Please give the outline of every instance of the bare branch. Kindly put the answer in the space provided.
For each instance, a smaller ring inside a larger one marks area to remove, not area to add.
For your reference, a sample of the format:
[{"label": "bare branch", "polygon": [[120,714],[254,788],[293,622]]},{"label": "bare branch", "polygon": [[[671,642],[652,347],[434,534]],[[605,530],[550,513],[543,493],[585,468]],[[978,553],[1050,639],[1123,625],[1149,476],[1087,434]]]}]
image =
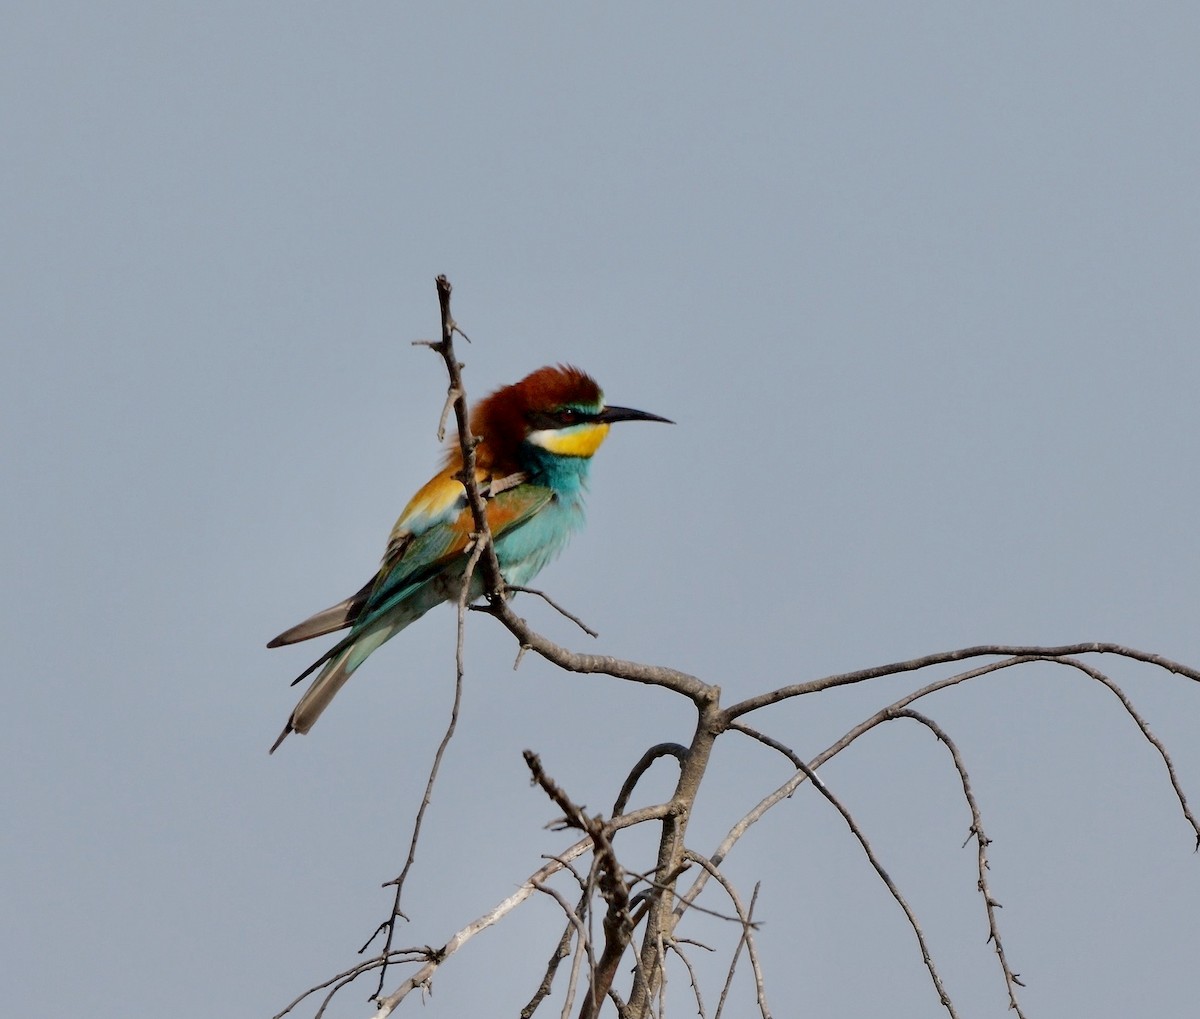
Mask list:
[{"label": "bare branch", "polygon": [[656,759],[668,755],[673,756],[683,763],[688,749],[677,743],[660,743],[648,749],[635,765],[623,784],[614,805],[612,812],[614,816],[622,814],[627,806],[628,799],[637,783]]},{"label": "bare branch", "polygon": [[[808,763],[808,768],[814,770],[822,766],[875,726],[886,721],[898,710],[925,696],[957,684],[997,671],[1040,659],[1036,658],[1011,658],[988,664],[932,682],[908,694],[870,716],[846,733]],[[796,789],[809,778],[805,771],[799,769],[792,777],[764,797],[732,826],[710,858],[719,865],[749,828],[775,805],[792,796]],[[681,905],[676,911],[681,913],[692,904],[708,882],[708,873],[701,873],[681,899]],[[740,724],[735,728],[774,748],[780,749],[795,763],[800,760],[793,752],[746,726]]]},{"label": "bare branch", "polygon": [[596,968],[591,939],[580,914],[586,914],[590,895],[586,890],[578,906],[573,909],[563,896],[558,891],[539,881],[535,887],[555,900],[566,915],[570,926],[575,930],[578,943],[574,956],[562,1013],[563,1019],[570,1015],[578,982],[581,961],[585,954],[589,961],[589,971],[594,975]]},{"label": "bare branch", "polygon": [[977,847],[978,888],[984,901],[989,927],[989,940],[993,945],[1004,977],[1009,998],[1009,1008],[1014,1011],[1019,1019],[1026,1019],[1016,996],[1016,986],[1024,986],[1009,965],[1000,934],[996,912],[1000,905],[992,896],[987,876],[989,865],[986,849],[991,843],[984,830],[980,811],[972,790],[967,770],[956,745],[939,725],[926,716],[911,709],[903,709],[894,716],[910,718],[927,727],[949,751],[958,774],[972,817],[970,836],[975,839]]},{"label": "bare branch", "polygon": [[640,950],[640,964],[636,972],[629,1006],[634,1015],[648,1013],[661,977],[663,960],[659,948],[660,938],[673,938],[677,918],[673,910],[676,882],[686,863],[684,842],[691,811],[710,759],[713,745],[722,728],[723,719],[716,698],[720,689],[713,687],[714,700],[702,702],[692,740],[681,763],[680,774],[671,800],[672,812],[664,819],[654,871],[658,889],[647,900],[646,926]]},{"label": "bare branch", "polygon": [[461,391],[452,387],[447,390],[447,394],[440,414],[436,434],[437,442],[440,444],[445,441],[447,421],[456,401],[464,395]]},{"label": "bare branch", "polygon": [[[332,987],[330,993],[326,995],[316,1015],[320,1016],[335,993],[358,977],[384,965],[385,960],[379,957],[364,961],[315,985],[299,995],[272,1018],[281,1019],[293,1010],[302,1001],[321,990]],[[390,963],[414,963],[429,959],[429,949],[410,948],[393,950],[386,961]]]},{"label": "bare branch", "polygon": [[406,879],[415,861],[416,851],[425,814],[431,802],[433,790],[445,752],[455,732],[461,707],[465,671],[464,652],[465,611],[472,577],[483,549],[481,543],[476,543],[465,569],[457,606],[458,612],[456,650],[456,678],[454,699],[448,726],[437,748],[420,805],[414,823],[408,855],[400,875],[383,886],[394,885],[396,890],[391,914],[388,920],[381,924],[360,950],[360,955],[381,932],[386,932],[384,945],[379,957],[382,961],[379,970],[379,980],[372,997],[377,998],[382,992],[387,970],[387,959],[395,933],[397,919],[405,916],[401,909],[401,897]]},{"label": "bare branch", "polygon": [[734,722],[729,725],[730,730],[739,732],[752,738],[785,756],[794,767],[802,770],[805,766],[803,760],[791,749],[782,743],[767,735],[743,723]]},{"label": "bare branch", "polygon": [[1121,688],[1104,673],[1086,663],[1070,658],[1063,658],[1055,663],[1069,666],[1083,672],[1091,678],[1102,684],[1116,696],[1127,713],[1139,728],[1143,735],[1159,754],[1168,773],[1168,777],[1184,815],[1196,836],[1196,849],[1200,851],[1200,824],[1190,808],[1174,767],[1173,761],[1165,747],[1150,729],[1147,723],[1133,705],[1131,701]]},{"label": "bare branch", "polygon": [[602,819],[588,817],[545,772],[537,755],[527,749],[524,756],[534,780],[564,813],[568,823],[591,835],[595,848],[595,860],[589,880],[589,889],[593,878],[607,905],[603,926],[605,939],[604,949],[598,962],[592,959],[590,938],[585,940],[592,965],[588,995],[580,1010],[580,1019],[592,1019],[610,987],[631,940],[635,926],[629,912],[629,889]]},{"label": "bare branch", "polygon": [[[922,958],[941,1003],[951,1017],[957,1017],[957,1013],[938,972],[918,921],[911,907],[882,865],[865,835],[848,810],[820,779],[813,767],[803,763],[793,751],[769,737],[741,725],[737,728],[785,754],[797,767],[800,774],[765,799],[734,828],[741,828],[734,840],[784,796],[778,794],[785,789],[793,789],[806,777],[840,814],[866,855],[870,864],[902,910],[917,940]],[[675,910],[681,914],[691,903],[693,889],[688,894]],[[696,892],[702,885],[697,881],[693,888]],[[727,850],[724,842],[722,848]]]},{"label": "bare branch", "polygon": [[416,988],[426,986],[439,966],[477,934],[498,922],[533,895],[537,887],[564,868],[565,863],[578,858],[591,848],[591,839],[582,839],[565,852],[536,871],[518,889],[487,912],[458,931],[439,949],[431,952],[431,956],[424,966],[386,998],[377,999],[378,1010],[372,1019],[387,1019],[404,998]]},{"label": "bare branch", "polygon": [[[745,929],[743,929],[743,934],[740,938],[731,959],[726,978],[718,1004],[714,1019],[720,1019],[726,1001],[730,990],[738,962],[742,951],[746,944]],[[747,912],[748,921],[753,919],[753,913],[761,886],[761,882],[757,882],[753,891],[750,906]]]},{"label": "bare branch", "polygon": [[603,824],[596,825],[587,817],[582,808],[575,804],[544,770],[538,755],[530,750],[524,750],[523,757],[531,773],[532,779],[564,813],[569,825],[591,835],[593,826],[602,830]]},{"label": "bare branch", "polygon": [[427,344],[443,358],[449,378],[449,388],[456,420],[463,466],[459,480],[463,484],[472,516],[477,541],[483,548],[482,563],[486,594],[490,598],[503,598],[504,582],[492,543],[492,538],[486,516],[485,502],[476,479],[476,438],[470,434],[466,391],[461,376],[462,364],[457,360],[453,346],[454,334],[466,336],[455,323],[450,310],[451,284],[444,275],[439,275],[436,280],[442,323],[442,338],[438,343]]},{"label": "bare branch", "polygon": [[[755,979],[758,1006],[763,1019],[771,1019],[771,1014],[766,1001],[761,967],[753,937],[754,924],[750,914],[743,906],[736,890],[717,865],[707,858],[690,850],[685,850],[686,858],[697,863],[721,884],[734,906],[742,927],[742,941],[745,945],[750,959]],[[753,902],[757,899],[759,885],[756,884]]]},{"label": "bare branch", "polygon": [[548,996],[552,988],[555,975],[562,960],[570,954],[570,946],[575,930],[573,918],[566,924],[563,934],[549,960],[541,983],[531,999],[521,1011],[518,1019],[531,1019],[542,1001]]},{"label": "bare branch", "polygon": [[607,656],[571,652],[532,630],[523,618],[517,615],[509,604],[497,598],[489,598],[488,604],[479,609],[496,617],[516,637],[522,648],[532,650],[566,671],[584,674],[602,674],[643,684],[658,686],[686,696],[699,706],[716,703],[719,697],[719,688],[705,683],[694,676],[668,667],[648,665]]},{"label": "bare branch", "polygon": [[699,982],[690,961],[680,947],[682,943],[687,943],[685,939],[675,939],[668,946],[682,962],[687,970],[697,1007],[697,1012],[701,1019],[707,1019]]},{"label": "bare branch", "polygon": [[931,666],[987,656],[1006,656],[1028,659],[1059,659],[1067,656],[1093,653],[1112,654],[1155,665],[1200,683],[1200,671],[1161,656],[1113,643],[1093,642],[1050,647],[994,645],[983,645],[932,654],[909,660],[831,676],[808,682],[789,685],[739,702],[726,709],[725,714],[731,720],[741,715],[795,696],[800,696],[830,688],[927,668]]},{"label": "bare branch", "polygon": [[595,639],[600,634],[584,622],[578,617],[561,606],[542,590],[518,585],[509,585],[508,590],[516,592],[527,593],[539,597],[566,618],[577,625],[584,632]]}]

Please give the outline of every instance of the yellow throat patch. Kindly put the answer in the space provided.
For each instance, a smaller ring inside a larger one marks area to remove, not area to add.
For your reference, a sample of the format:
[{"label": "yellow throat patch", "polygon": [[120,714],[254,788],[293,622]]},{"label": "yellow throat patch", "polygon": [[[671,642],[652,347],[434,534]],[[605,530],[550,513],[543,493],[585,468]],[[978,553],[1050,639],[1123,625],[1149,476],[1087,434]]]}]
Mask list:
[{"label": "yellow throat patch", "polygon": [[610,428],[607,423],[579,424],[568,429],[558,430],[547,429],[533,432],[527,437],[529,441],[556,455],[587,458],[592,456],[603,442]]}]

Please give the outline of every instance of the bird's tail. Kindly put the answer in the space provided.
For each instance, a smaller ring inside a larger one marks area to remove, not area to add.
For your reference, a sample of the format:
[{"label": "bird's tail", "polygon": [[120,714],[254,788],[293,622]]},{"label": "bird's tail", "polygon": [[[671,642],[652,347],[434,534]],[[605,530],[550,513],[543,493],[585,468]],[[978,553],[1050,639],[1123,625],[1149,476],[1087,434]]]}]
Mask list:
[{"label": "bird's tail", "polygon": [[356,636],[333,654],[298,702],[283,730],[269,750],[272,754],[291,732],[307,733],[341,688],[361,663],[374,651],[402,628],[404,624],[382,624]]}]

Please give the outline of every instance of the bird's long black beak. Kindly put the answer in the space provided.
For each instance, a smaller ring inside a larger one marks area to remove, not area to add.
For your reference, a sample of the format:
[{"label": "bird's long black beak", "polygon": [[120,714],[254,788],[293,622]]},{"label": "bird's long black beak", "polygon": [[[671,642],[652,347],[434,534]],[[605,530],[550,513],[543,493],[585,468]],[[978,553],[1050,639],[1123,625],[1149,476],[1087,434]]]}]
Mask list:
[{"label": "bird's long black beak", "polygon": [[676,423],[668,419],[658,415],[630,408],[617,406],[606,406],[592,419],[598,422],[609,423],[634,420],[653,421],[665,423]]}]

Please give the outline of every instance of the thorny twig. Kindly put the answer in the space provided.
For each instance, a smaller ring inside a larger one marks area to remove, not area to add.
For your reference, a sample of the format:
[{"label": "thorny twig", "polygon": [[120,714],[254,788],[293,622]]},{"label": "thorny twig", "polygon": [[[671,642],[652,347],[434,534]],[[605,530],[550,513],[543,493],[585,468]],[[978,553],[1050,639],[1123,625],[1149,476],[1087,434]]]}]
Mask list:
[{"label": "thorny twig", "polygon": [[986,849],[991,843],[984,830],[980,811],[971,786],[969,776],[958,749],[954,742],[935,721],[910,708],[897,711],[895,718],[908,717],[927,727],[949,751],[960,780],[972,818],[968,841],[974,837],[977,849],[978,889],[984,901],[989,927],[989,941],[993,944],[1006,986],[1009,998],[1009,1006],[1019,1019],[1027,1019],[1017,1000],[1016,986],[1024,986],[1008,962],[999,930],[996,912],[1000,905],[992,895],[987,876],[989,865]]}]

